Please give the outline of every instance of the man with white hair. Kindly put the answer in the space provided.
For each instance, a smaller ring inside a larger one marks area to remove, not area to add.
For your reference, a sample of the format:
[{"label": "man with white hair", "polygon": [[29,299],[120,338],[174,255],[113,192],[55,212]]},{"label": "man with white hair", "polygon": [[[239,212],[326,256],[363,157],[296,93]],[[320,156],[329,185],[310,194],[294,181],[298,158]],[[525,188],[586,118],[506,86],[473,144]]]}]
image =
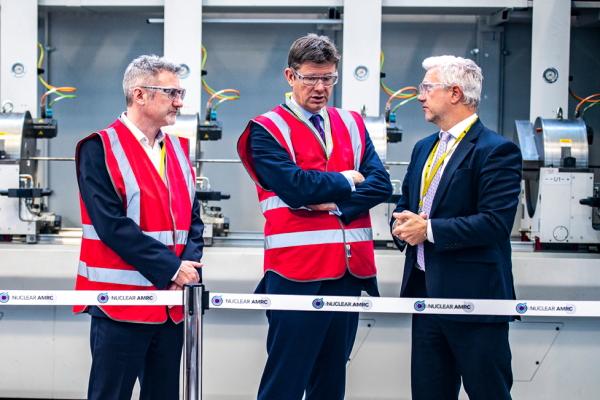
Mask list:
[{"label": "man with white hair", "polygon": [[77,290],[107,291],[98,296],[99,306],[74,306],[76,313],[88,312],[91,316],[90,339],[92,362],[88,391],[88,400],[130,399],[136,379],[140,379],[140,399],[173,400],[179,398],[179,376],[183,333],[181,308],[155,305],[125,306],[111,305],[110,290],[180,290],[184,284],[199,282],[203,241],[203,227],[195,194],[195,180],[186,140],[162,133],[161,127],[174,124],[185,95],[178,76],[181,67],[161,57],[144,55],[133,60],[126,69],[123,80],[123,87],[127,108],[111,125],[80,140],[76,150],[76,164],[79,187],[83,234],[76,286]]},{"label": "man with white hair", "polygon": [[[480,98],[482,79],[481,69],[471,60],[452,56],[426,58],[422,64],[427,73],[419,87],[419,98],[427,121],[434,123],[440,130],[415,144],[402,187],[402,194],[391,220],[392,235],[400,250],[406,249],[406,258],[400,296],[419,298],[515,299],[511,261],[510,233],[517,208],[521,177],[521,153],[516,145],[484,126],[476,114]],[[512,384],[511,355],[508,339],[508,324],[511,316],[439,315],[414,314],[412,322],[412,348],[411,383],[413,399],[457,399],[462,379],[465,390],[471,400],[509,399]]]}]

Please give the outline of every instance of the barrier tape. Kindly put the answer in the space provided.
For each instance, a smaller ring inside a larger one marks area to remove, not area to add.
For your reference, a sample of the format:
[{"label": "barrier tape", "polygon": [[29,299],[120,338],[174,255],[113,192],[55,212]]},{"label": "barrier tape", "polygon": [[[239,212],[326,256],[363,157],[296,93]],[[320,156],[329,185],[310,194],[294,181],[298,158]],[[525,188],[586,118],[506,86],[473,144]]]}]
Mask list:
[{"label": "barrier tape", "polygon": [[[565,317],[600,317],[600,301],[555,301],[533,300],[506,300],[415,298],[326,296],[243,294],[231,293],[211,293],[209,297],[209,309],[274,310],[323,311],[377,313],[477,315],[497,315],[508,316],[515,315]],[[0,289],[0,306],[21,305],[156,305],[174,306],[183,304],[183,292],[179,291],[76,291],[70,290],[54,291],[6,290]]]}]

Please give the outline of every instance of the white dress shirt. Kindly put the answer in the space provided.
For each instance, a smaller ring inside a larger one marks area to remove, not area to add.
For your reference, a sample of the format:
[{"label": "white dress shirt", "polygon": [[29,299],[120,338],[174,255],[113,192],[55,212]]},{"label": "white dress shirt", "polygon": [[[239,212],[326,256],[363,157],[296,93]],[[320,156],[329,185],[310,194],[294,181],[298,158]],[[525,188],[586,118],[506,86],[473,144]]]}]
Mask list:
[{"label": "white dress shirt", "polygon": [[123,123],[131,132],[134,136],[139,142],[147,155],[158,172],[160,170],[161,152],[161,144],[163,141],[165,136],[163,132],[159,131],[152,146],[150,146],[148,138],[145,135],[127,116],[125,112],[123,112],[120,117],[120,119]]}]

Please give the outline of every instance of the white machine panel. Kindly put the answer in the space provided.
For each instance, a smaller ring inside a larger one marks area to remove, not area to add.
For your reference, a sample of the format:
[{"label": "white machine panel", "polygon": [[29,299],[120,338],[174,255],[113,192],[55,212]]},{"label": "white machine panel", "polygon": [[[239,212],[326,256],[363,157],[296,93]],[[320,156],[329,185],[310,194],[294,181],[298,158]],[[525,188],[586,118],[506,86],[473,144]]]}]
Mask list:
[{"label": "white machine panel", "polygon": [[538,209],[533,219],[532,232],[539,232],[540,240],[544,243],[597,243],[600,239],[600,231],[593,230],[592,223],[592,207],[579,204],[579,200],[593,195],[593,172],[561,172],[556,168],[541,168],[538,201]]},{"label": "white machine panel", "polygon": [[[20,220],[19,216],[31,218],[31,216],[24,206],[22,210],[19,209],[19,199],[0,196],[0,234],[9,235],[35,235],[37,232],[37,227],[35,222],[29,222]],[[0,164],[0,188],[19,188],[19,164]]]}]

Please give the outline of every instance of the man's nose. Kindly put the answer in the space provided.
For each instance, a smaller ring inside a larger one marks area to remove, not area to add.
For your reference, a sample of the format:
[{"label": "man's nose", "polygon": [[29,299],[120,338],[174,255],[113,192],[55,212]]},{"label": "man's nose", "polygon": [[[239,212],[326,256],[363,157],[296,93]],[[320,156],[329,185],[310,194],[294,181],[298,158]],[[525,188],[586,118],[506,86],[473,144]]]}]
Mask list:
[{"label": "man's nose", "polygon": [[326,87],[321,79],[319,79],[315,85],[314,87],[316,91],[317,90],[321,91],[325,89]]}]

